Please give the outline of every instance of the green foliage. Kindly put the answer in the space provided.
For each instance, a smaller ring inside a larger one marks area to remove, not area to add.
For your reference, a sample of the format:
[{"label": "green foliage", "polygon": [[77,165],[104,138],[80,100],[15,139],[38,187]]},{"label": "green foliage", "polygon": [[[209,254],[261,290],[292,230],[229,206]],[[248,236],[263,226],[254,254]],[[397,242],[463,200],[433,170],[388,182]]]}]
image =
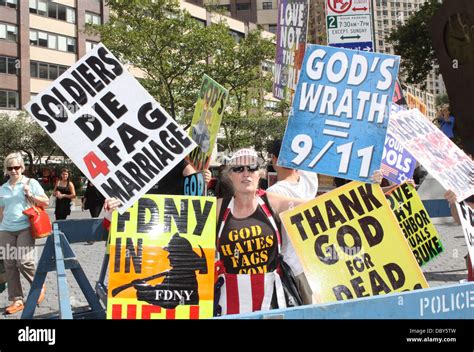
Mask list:
[{"label": "green foliage", "polygon": [[449,104],[449,98],[447,94],[442,94],[444,95],[437,95],[435,98],[435,106],[438,107],[444,104]]},{"label": "green foliage", "polygon": [[20,113],[16,116],[10,116],[6,114],[0,114],[0,149],[3,157],[12,152],[23,152],[27,157],[24,163],[29,164],[30,172],[33,170],[33,166],[39,164],[42,156],[64,155],[54,142],[43,130],[38,124],[34,122],[24,113]]},{"label": "green foliage", "polygon": [[222,125],[224,129],[231,130],[227,146],[239,147],[243,143],[251,143],[256,137],[256,129],[248,130],[249,123],[241,121],[249,119],[255,122],[254,126],[261,124],[268,125],[266,120],[271,119],[263,110],[264,96],[262,89],[271,86],[271,76],[262,74],[261,63],[265,60],[272,60],[275,50],[274,45],[268,40],[262,38],[260,31],[253,31],[236,43],[227,25],[223,22],[207,26],[179,8],[179,2],[175,0],[143,0],[131,1],[109,0],[108,4],[111,11],[110,20],[103,26],[87,26],[89,31],[100,35],[104,44],[123,62],[127,62],[140,69],[145,73],[145,77],[139,81],[147,90],[178,122],[189,126],[204,72],[229,90],[229,98]]},{"label": "green foliage", "polygon": [[422,84],[423,88],[426,84],[426,77],[437,63],[437,59],[432,46],[429,31],[430,22],[432,17],[441,5],[438,0],[429,0],[414,14],[402,25],[398,26],[386,39],[389,43],[393,44],[395,53],[401,56],[401,72],[404,77],[406,82],[412,84]]}]

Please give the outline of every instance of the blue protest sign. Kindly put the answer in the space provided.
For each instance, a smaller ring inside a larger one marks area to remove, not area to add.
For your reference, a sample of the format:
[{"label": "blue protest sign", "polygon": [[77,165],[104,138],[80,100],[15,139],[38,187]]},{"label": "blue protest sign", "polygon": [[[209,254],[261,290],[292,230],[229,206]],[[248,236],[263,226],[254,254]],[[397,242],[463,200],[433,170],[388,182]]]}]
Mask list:
[{"label": "blue protest sign", "polygon": [[184,178],[184,195],[197,196],[204,196],[205,194],[205,184],[204,180],[203,175],[200,171],[196,173],[192,174]]},{"label": "blue protest sign", "polygon": [[384,177],[398,184],[405,182],[408,179],[412,178],[416,165],[416,159],[398,142],[394,136],[387,132],[383,153],[381,169]]},{"label": "blue protest sign", "polygon": [[311,171],[347,179],[370,182],[370,177],[376,169],[380,168],[391,102],[399,65],[399,57],[397,56],[308,44],[299,81],[292,108],[292,112],[287,125],[278,162],[280,166]]}]

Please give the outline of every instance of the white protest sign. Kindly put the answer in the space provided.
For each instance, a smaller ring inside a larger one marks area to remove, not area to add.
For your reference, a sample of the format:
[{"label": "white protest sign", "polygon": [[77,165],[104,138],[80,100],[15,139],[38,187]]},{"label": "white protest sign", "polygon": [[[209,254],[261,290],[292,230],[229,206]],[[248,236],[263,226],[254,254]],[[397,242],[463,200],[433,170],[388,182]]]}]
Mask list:
[{"label": "white protest sign", "polygon": [[474,194],[473,180],[474,162],[460,149],[436,126],[425,118],[423,114],[417,109],[396,112],[392,113],[389,120],[389,128],[391,133],[442,186],[447,190],[451,190],[455,193],[458,200],[462,200]]},{"label": "white protest sign", "polygon": [[144,194],[188,154],[196,145],[187,134],[122,65],[106,47],[100,44],[82,58],[62,75],[47,89],[38,95],[24,107],[28,112],[63,150],[84,174],[89,178],[105,197],[115,197],[121,200],[123,204],[118,211],[122,213]]},{"label": "white protest sign", "polygon": [[459,202],[461,203],[456,203],[456,207],[461,223],[465,237],[469,255],[472,261],[474,257],[474,210],[465,202]]}]

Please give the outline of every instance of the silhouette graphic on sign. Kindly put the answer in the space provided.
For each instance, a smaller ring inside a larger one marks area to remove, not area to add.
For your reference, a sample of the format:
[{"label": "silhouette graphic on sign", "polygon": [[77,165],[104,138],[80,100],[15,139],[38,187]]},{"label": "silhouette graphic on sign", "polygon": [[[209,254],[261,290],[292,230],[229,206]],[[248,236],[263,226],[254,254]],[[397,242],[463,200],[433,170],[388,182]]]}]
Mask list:
[{"label": "silhouette graphic on sign", "polygon": [[[195,305],[199,304],[198,284],[195,271],[198,270],[200,274],[207,274],[207,261],[203,249],[199,245],[201,252],[201,257],[194,251],[189,241],[185,238],[176,233],[172,237],[167,246],[162,249],[169,251],[168,258],[172,269],[141,279],[137,279],[127,284],[118,287],[112,290],[112,296],[115,296],[122,291],[133,286],[137,291],[137,299],[141,301],[145,301],[150,304],[160,306],[166,309],[173,309],[179,305]],[[145,283],[163,276],[166,276],[160,284],[154,285],[155,286]]]}]

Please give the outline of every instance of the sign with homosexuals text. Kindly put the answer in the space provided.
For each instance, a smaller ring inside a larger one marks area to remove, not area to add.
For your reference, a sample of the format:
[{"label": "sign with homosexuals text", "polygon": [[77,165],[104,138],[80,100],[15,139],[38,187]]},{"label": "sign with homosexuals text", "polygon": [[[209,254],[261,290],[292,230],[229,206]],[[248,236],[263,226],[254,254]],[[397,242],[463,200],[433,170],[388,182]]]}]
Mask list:
[{"label": "sign with homosexuals text", "polygon": [[280,166],[311,171],[342,178],[370,182],[370,178],[374,171],[380,168],[391,102],[399,65],[399,57],[377,53],[363,52],[317,45],[308,45],[306,52],[295,98],[283,140],[278,162]]},{"label": "sign with homosexuals text", "polygon": [[276,51],[274,75],[273,93],[274,97],[287,101],[291,104],[292,99],[296,89],[306,46],[307,30],[308,26],[309,0],[283,0],[279,2],[278,15]]},{"label": "sign with homosexuals text", "polygon": [[221,122],[228,95],[228,91],[208,76],[204,74],[198,98],[196,104],[191,127],[188,135],[197,143],[198,147],[191,152],[187,159],[197,171],[207,169],[209,164]]},{"label": "sign with homosexuals text", "polygon": [[470,207],[466,201],[461,202],[456,204],[457,211],[459,216],[465,237],[469,255],[471,259],[472,264],[474,257],[474,209]]},{"label": "sign with homosexuals text", "polygon": [[324,194],[313,200],[281,214],[282,221],[303,267],[313,293],[313,303],[322,303],[405,291],[429,287],[400,229],[397,221],[379,185],[359,182],[351,182],[330,192]]},{"label": "sign with homosexuals text", "polygon": [[216,222],[216,199],[211,197],[200,197],[153,195],[145,195],[122,215],[114,211],[110,231],[110,251],[107,319],[194,319],[211,318],[213,314],[215,234]]},{"label": "sign with homosexuals text", "polygon": [[106,198],[115,197],[122,201],[122,206],[118,209],[121,214],[154,185],[188,154],[195,147],[195,143],[189,138],[184,131],[123,66],[105,46],[99,44],[62,75],[47,89],[35,97],[24,107],[29,113],[61,148],[82,172],[99,190]]},{"label": "sign with homosexuals text", "polygon": [[384,177],[398,184],[400,184],[413,177],[413,174],[416,167],[416,159],[397,141],[395,137],[391,135],[389,127],[387,132],[383,151],[381,169]]},{"label": "sign with homosexuals text", "polygon": [[474,194],[474,182],[473,178],[474,162],[461,150],[437,127],[425,118],[417,109],[393,113],[390,118],[390,132],[446,190],[452,190],[456,195],[458,202]]},{"label": "sign with homosexuals text", "polygon": [[439,236],[421,200],[413,186],[410,184],[404,183],[387,193],[386,196],[395,215],[402,231],[409,244],[418,263],[421,266],[427,263],[440,254],[444,250]]}]

